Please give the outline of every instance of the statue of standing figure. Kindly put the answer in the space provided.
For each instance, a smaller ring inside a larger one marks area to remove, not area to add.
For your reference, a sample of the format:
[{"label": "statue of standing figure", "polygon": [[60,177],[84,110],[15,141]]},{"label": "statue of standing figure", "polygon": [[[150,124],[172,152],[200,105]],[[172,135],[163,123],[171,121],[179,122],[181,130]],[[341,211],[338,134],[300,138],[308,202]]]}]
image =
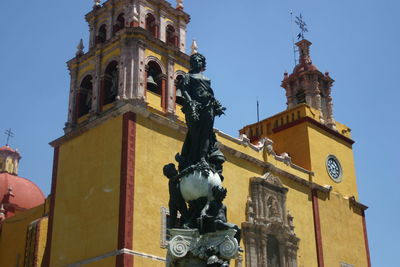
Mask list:
[{"label": "statue of standing figure", "polygon": [[[164,175],[168,177],[170,197],[169,206],[171,211],[169,229],[181,228],[185,231],[194,231],[200,234],[200,239],[194,242],[202,245],[201,236],[213,233],[209,238],[217,240],[196,251],[206,251],[206,254],[197,257],[202,259],[209,258],[208,266],[225,266],[236,253],[236,248],[240,242],[240,230],[236,225],[228,223],[226,217],[226,206],[222,203],[227,191],[221,184],[224,179],[222,174],[225,157],[218,147],[216,136],[214,132],[214,117],[224,114],[225,109],[215,97],[211,85],[211,81],[202,74],[206,66],[205,56],[195,52],[190,58],[191,69],[180,81],[177,87],[181,92],[184,99],[183,111],[188,129],[181,152],[177,154],[175,158],[178,163],[178,169],[171,163],[164,166]],[[233,251],[228,252],[221,251],[219,245],[224,242],[233,242]],[[180,227],[176,222],[177,210],[181,213]],[[217,234],[221,230],[221,237]]]},{"label": "statue of standing figure", "polygon": [[179,163],[179,172],[190,166],[199,163],[205,167],[209,167],[217,161],[224,161],[223,154],[217,152],[220,151],[216,147],[216,138],[213,130],[215,117],[224,114],[225,109],[215,97],[211,85],[211,81],[201,73],[206,69],[206,61],[203,55],[196,53],[191,56],[190,60],[191,70],[183,78],[178,85],[178,89],[180,89],[185,100],[183,108],[184,113],[188,130],[181,153],[177,158]]}]

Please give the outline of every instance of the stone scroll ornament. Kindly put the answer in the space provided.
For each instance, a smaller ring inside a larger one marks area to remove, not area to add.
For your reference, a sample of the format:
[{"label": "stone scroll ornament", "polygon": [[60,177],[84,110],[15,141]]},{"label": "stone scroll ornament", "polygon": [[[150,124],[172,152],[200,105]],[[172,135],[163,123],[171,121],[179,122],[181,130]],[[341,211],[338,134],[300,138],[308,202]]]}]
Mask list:
[{"label": "stone scroll ornament", "polygon": [[[163,170],[164,174],[169,180],[169,192],[170,196],[169,205],[170,215],[167,227],[171,238],[168,245],[167,266],[229,266],[229,260],[237,257],[240,249],[240,230],[238,226],[227,222],[227,207],[222,203],[228,191],[221,185],[224,178],[222,173],[225,157],[218,147],[215,133],[213,129],[215,116],[223,116],[225,109],[215,97],[211,85],[211,81],[203,75],[206,65],[205,57],[198,53],[193,53],[190,58],[191,69],[180,81],[177,87],[181,92],[184,99],[184,104],[182,110],[184,114],[188,131],[181,152],[174,156],[178,164],[178,169],[173,162],[165,165]],[[180,220],[177,219],[178,211],[181,215]]]}]

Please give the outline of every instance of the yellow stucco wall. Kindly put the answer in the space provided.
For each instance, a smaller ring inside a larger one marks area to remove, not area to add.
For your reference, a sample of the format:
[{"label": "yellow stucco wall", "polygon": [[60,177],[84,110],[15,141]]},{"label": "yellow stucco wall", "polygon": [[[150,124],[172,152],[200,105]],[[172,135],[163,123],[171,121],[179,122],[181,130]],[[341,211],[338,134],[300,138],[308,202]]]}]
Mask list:
[{"label": "yellow stucco wall", "polygon": [[[333,191],[337,191],[344,195],[358,197],[357,187],[356,182],[354,161],[352,147],[342,140],[330,134],[309,122],[307,126],[310,143],[310,149],[311,169],[315,174],[312,181],[322,185],[333,185]],[[332,180],[327,173],[326,164],[327,155],[333,154],[339,161],[341,165],[343,173],[342,181],[338,183]]]},{"label": "yellow stucco wall", "polygon": [[349,205],[349,200],[337,193],[331,193],[328,198],[324,198],[320,193],[319,206],[321,222],[321,230],[324,256],[325,266],[339,266],[340,262],[351,264],[358,267],[368,267],[362,224],[362,217],[360,214],[360,210]]},{"label": "yellow stucco wall", "polygon": [[121,117],[116,117],[66,142],[60,146],[55,203],[51,260],[51,266],[61,266],[101,255],[115,250],[117,245],[119,202],[120,162],[121,149],[122,125]]},{"label": "yellow stucco wall", "polygon": [[[0,266],[4,267],[19,266],[23,266],[24,262],[27,231],[29,224],[33,221],[43,216],[44,214],[44,205],[41,205],[34,208],[18,213],[12,217],[8,218],[3,222],[1,227],[0,242]],[[43,239],[40,241],[43,242]]]},{"label": "yellow stucco wall", "polygon": [[292,160],[292,162],[308,170],[311,170],[310,154],[309,143],[309,134],[305,122],[276,133],[269,136],[274,142],[273,147],[276,153],[280,154],[285,152],[289,154]]}]

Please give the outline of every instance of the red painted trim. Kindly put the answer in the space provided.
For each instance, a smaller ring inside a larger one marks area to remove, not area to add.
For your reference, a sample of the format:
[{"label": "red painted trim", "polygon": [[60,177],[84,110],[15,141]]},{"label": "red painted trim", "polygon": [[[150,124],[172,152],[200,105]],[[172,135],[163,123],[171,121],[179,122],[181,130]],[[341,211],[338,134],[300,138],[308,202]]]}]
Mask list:
[{"label": "red painted trim", "polygon": [[316,244],[318,267],[324,267],[323,249],[322,242],[321,227],[320,222],[319,209],[317,191],[318,190],[314,189],[312,191],[312,203],[313,211],[314,227]]},{"label": "red painted trim", "polygon": [[344,136],[336,131],[320,123],[309,117],[303,117],[299,119],[281,126],[273,129],[273,133],[276,133],[289,128],[297,125],[304,122],[308,122],[322,129],[340,139],[351,145],[355,143],[355,141],[349,138]]},{"label": "red painted trim", "polygon": [[370,253],[369,248],[368,238],[367,231],[365,215],[365,211],[363,209],[362,212],[362,217],[363,231],[365,244],[366,252],[367,257],[368,267],[371,267]]},{"label": "red painted trim", "polygon": [[[118,241],[118,249],[133,249],[133,232],[134,190],[135,152],[136,130],[136,115],[131,112],[123,114],[122,142],[121,155],[120,189],[119,218]],[[125,254],[121,254],[117,256],[116,265],[118,267],[126,266],[133,267],[133,255]]]},{"label": "red painted trim", "polygon": [[57,174],[58,170],[59,152],[59,146],[58,146],[54,148],[53,165],[52,177],[51,196],[50,208],[49,212],[48,227],[46,246],[42,266],[47,267],[51,266],[50,265],[50,257],[51,253],[52,237],[53,230],[54,212],[55,204],[56,190]]}]

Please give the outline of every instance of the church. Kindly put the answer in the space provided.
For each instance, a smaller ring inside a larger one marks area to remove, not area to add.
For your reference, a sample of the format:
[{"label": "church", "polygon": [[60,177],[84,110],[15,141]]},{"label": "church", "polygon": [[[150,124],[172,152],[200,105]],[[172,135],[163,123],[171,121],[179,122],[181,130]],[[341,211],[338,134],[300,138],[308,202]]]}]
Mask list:
[{"label": "church", "polygon": [[[17,175],[21,154],[7,145],[0,148],[0,266],[42,266],[46,267],[105,266],[165,266],[169,236],[166,228],[169,220],[168,198],[168,181],[163,175],[163,165],[174,161],[176,153],[180,151],[186,134],[185,116],[182,111],[183,97],[176,85],[190,69],[186,31],[190,18],[180,0],[174,6],[165,0],[96,0],[92,10],[85,17],[90,29],[88,49],[85,53],[82,40],[74,57],[67,62],[70,75],[70,87],[68,103],[68,116],[63,135],[50,143],[54,150],[51,192],[47,199],[34,183]],[[310,41],[303,39],[296,43],[299,51],[298,63],[291,73],[284,73],[281,86],[286,92],[287,101],[281,112],[240,129],[237,138],[215,129],[218,145],[226,159],[224,167],[224,186],[228,191],[226,199],[229,221],[241,227],[242,236],[240,245],[242,250],[229,266],[318,267],[371,267],[365,217],[367,206],[360,202],[358,197],[350,128],[335,120],[331,93],[334,81],[328,72],[322,73],[313,62]],[[195,41],[191,46],[192,53],[197,53]]]}]

